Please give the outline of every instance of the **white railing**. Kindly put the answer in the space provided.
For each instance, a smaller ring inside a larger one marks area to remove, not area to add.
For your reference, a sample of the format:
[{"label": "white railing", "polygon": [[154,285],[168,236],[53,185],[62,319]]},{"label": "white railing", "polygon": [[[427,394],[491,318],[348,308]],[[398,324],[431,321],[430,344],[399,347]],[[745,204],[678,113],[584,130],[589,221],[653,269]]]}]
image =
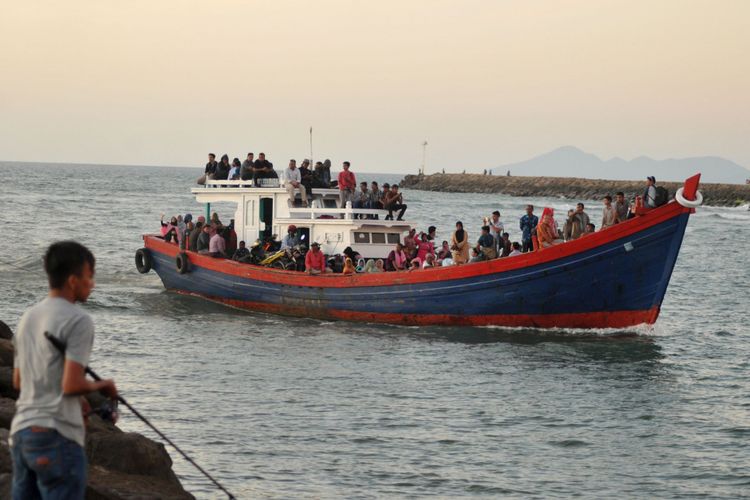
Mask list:
[{"label": "white railing", "polygon": [[353,220],[355,214],[364,216],[375,215],[380,219],[369,219],[365,217],[356,220],[384,220],[388,214],[388,210],[376,209],[340,208],[305,208],[289,207],[290,218],[301,219],[316,219],[323,215],[328,215],[335,219],[344,219]]},{"label": "white railing", "polygon": [[257,179],[258,186],[254,185],[252,180],[207,180],[205,184],[205,188],[216,188],[233,187],[252,188],[256,187],[263,188],[277,188],[281,186],[278,178],[263,178],[261,179]]}]

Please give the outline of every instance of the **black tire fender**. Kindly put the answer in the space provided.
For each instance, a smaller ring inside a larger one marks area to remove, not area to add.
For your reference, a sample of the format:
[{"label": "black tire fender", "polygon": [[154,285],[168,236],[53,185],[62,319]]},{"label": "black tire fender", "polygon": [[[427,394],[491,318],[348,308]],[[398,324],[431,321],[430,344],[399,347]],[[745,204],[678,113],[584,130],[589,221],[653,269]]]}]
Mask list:
[{"label": "black tire fender", "polygon": [[146,248],[141,248],[136,251],[135,256],[135,264],[137,269],[139,273],[144,274],[149,272],[152,268],[152,257],[150,251]]},{"label": "black tire fender", "polygon": [[175,261],[177,270],[179,274],[184,274],[188,272],[189,268],[189,260],[187,255],[184,251],[177,254]]}]

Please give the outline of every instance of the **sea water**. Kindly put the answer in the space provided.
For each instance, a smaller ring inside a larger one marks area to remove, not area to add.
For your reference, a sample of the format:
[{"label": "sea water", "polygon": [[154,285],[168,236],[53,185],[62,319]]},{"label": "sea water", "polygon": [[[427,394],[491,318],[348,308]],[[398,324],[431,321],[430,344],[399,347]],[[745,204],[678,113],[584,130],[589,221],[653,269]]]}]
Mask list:
[{"label": "sea water", "polygon": [[[289,318],[239,311],[198,299],[165,292],[156,274],[138,275],[132,255],[142,246],[141,233],[159,231],[159,214],[204,213],[189,191],[202,169],[2,163],[2,227],[0,263],[0,318],[15,330],[20,314],[47,293],[40,260],[46,246],[57,239],[75,239],[89,246],[97,256],[96,288],[87,305],[98,330],[91,364],[100,374],[115,377],[122,395],[239,497],[549,497],[734,498],[750,494],[750,317],[749,284],[750,213],[744,208],[701,208],[692,216],[656,328],[592,332],[492,328],[406,327]],[[456,220],[462,220],[472,240],[477,239],[482,218],[498,208],[513,240],[519,240],[518,220],[526,203],[555,208],[558,219],[578,200],[513,198],[502,196],[404,191],[408,217],[421,229],[436,224],[439,240],[447,239]],[[176,472],[186,488],[200,498],[222,498],[213,487],[173,451]],[[124,409],[120,427],[157,438]],[[601,202],[585,201],[593,223],[600,224]],[[398,180],[398,176],[375,176],[356,172],[358,180]],[[230,206],[216,205],[223,220],[231,218]]]}]

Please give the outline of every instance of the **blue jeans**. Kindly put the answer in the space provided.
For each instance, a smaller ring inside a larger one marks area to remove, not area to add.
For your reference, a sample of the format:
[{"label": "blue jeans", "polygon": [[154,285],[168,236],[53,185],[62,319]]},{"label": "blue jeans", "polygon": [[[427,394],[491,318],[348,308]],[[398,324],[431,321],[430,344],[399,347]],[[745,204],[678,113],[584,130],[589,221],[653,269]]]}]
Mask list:
[{"label": "blue jeans", "polygon": [[38,427],[29,427],[21,430],[14,434],[12,451],[13,465],[13,473],[12,496],[13,500],[39,499],[84,499],[87,480],[87,464],[84,448],[59,434],[56,430]]}]

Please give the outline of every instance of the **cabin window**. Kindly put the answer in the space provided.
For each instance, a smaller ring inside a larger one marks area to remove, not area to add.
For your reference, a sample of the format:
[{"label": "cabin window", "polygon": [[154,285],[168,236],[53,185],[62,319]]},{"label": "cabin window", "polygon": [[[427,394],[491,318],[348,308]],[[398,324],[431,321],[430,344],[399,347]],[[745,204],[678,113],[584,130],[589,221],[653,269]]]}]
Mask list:
[{"label": "cabin window", "polygon": [[386,234],[384,233],[371,233],[371,242],[374,244],[385,244],[386,242]]},{"label": "cabin window", "polygon": [[387,236],[387,240],[389,244],[393,244],[400,243],[401,237],[400,239],[400,234],[396,233],[388,233]]},{"label": "cabin window", "polygon": [[366,232],[355,232],[354,235],[355,243],[358,244],[369,244],[370,242],[370,234]]}]

